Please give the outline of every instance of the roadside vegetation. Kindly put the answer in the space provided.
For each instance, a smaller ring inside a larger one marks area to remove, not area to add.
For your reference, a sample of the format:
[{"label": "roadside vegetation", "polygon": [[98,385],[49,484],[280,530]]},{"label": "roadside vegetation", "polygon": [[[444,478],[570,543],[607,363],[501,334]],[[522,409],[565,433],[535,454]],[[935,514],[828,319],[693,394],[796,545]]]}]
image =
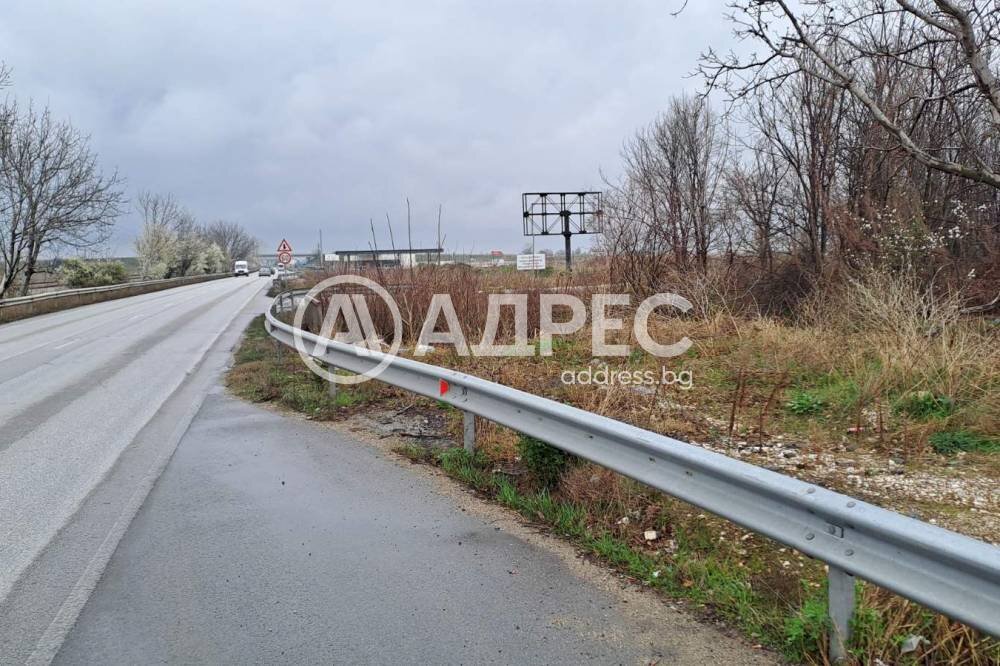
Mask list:
[{"label": "roadside vegetation", "polygon": [[257,317],[248,328],[234,358],[234,364],[227,376],[227,386],[238,396],[252,402],[269,402],[304,414],[313,420],[335,420],[345,418],[354,412],[354,408],[369,405],[373,402],[394,394],[395,390],[371,381],[354,387],[341,387],[335,398],[329,395],[327,383],[306,368],[294,350],[277,348],[264,328],[263,317]]},{"label": "roadside vegetation", "polygon": [[258,241],[238,223],[220,220],[207,225],[199,224],[193,215],[170,196],[143,191],[138,197],[138,209],[144,224],[135,242],[140,273],[144,278],[156,279],[225,272],[230,271],[235,260],[256,261]]},{"label": "roadside vegetation", "polygon": [[[653,337],[665,343],[686,335],[695,343],[687,354],[670,360],[649,356],[631,340],[630,325],[608,341],[632,343],[633,354],[617,359],[594,359],[588,329],[553,340],[553,355],[516,358],[464,357],[445,345],[420,358],[580,407],[825,485],[992,542],[1000,538],[995,488],[1000,474],[996,443],[998,346],[996,329],[987,319],[960,314],[961,302],[935,299],[931,310],[910,306],[929,297],[912,278],[871,275],[824,290],[791,317],[735,315],[721,310],[677,316],[666,312],[652,320]],[[398,451],[413,461],[440,466],[447,474],[576,544],[582,551],[650,587],[742,630],[754,642],[777,650],[791,660],[822,663],[827,659],[825,575],[823,564],[614,473],[570,457],[548,445],[487,422],[478,423],[476,456],[461,450],[461,413],[445,404],[413,397],[377,381],[340,389],[334,399],[291,349],[278,352],[259,319],[249,329],[228,378],[230,389],[245,399],[276,404],[319,420],[349,420],[377,413],[439,414],[456,448],[442,448],[419,437],[404,437]],[[529,293],[529,323],[537,325],[538,294],[551,289],[571,293],[585,300],[608,280],[608,260],[591,257],[571,276],[557,273],[549,277],[455,266],[371,270],[367,275],[393,287],[404,321],[404,354],[410,356],[432,293],[450,293],[469,345],[479,341],[485,323],[486,293]],[[862,585],[851,651],[858,662],[990,664],[1000,658],[996,642],[870,585]],[[693,388],[566,384],[563,373],[605,366],[615,369],[691,371]],[[368,303],[376,327],[385,332],[387,314],[374,299]],[[500,342],[510,342],[514,332],[508,311],[500,320]],[[312,273],[298,285],[309,285],[322,276]]]},{"label": "roadside vegetation", "polygon": [[128,273],[124,264],[119,261],[86,261],[79,259],[72,258],[63,261],[59,268],[61,282],[68,287],[75,288],[106,286],[128,282]]}]

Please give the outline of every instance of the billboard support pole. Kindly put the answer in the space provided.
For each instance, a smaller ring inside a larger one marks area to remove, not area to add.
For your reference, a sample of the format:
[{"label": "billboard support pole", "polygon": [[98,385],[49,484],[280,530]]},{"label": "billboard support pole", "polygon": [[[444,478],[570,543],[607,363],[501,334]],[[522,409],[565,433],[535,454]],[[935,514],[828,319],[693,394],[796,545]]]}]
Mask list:
[{"label": "billboard support pole", "polygon": [[567,273],[572,271],[572,264],[571,243],[572,231],[570,230],[569,211],[564,209],[560,212],[563,223],[563,229],[562,233],[565,241],[565,265]]}]

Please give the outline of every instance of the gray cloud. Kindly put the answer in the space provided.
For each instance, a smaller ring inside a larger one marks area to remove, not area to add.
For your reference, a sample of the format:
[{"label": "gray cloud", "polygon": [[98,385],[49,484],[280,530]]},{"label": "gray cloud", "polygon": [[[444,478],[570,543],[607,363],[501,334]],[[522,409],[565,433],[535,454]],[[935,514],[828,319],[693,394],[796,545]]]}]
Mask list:
[{"label": "gray cloud", "polygon": [[[599,169],[615,174],[622,139],[658,113],[671,95],[698,85],[687,77],[704,47],[729,43],[729,28],[721,22],[721,6],[703,2],[674,19],[671,1],[589,2],[410,2],[231,1],[126,3],[97,0],[90,2],[7,2],[0,24],[1,57],[14,71],[13,95],[46,103],[88,133],[106,168],[117,167],[127,179],[130,195],[142,190],[171,192],[201,219],[227,218],[241,221],[270,249],[285,235],[297,248],[314,248],[318,229],[323,229],[326,248],[367,247],[370,216],[384,236],[384,212],[392,214],[398,241],[403,232],[406,195],[414,204],[414,243],[434,243],[437,204],[443,204],[448,249],[520,249],[520,191],[600,186]],[[114,244],[128,252],[138,224],[132,214],[123,219]]]}]

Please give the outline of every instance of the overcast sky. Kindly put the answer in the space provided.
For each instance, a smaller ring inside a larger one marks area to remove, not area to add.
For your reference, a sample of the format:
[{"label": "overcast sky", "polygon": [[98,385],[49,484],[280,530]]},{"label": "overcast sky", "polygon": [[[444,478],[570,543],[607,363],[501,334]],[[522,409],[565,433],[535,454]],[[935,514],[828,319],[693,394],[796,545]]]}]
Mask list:
[{"label": "overcast sky", "polygon": [[[223,218],[240,221],[261,240],[262,251],[271,252],[283,236],[301,250],[314,248],[321,228],[326,250],[368,247],[370,217],[386,245],[385,213],[392,215],[398,245],[405,232],[405,196],[412,201],[414,245],[434,245],[437,205],[442,204],[447,250],[522,249],[520,192],[601,187],[600,173],[617,174],[622,140],[661,111],[671,96],[699,86],[689,75],[705,47],[730,45],[730,28],[722,20],[722,2],[698,0],[677,18],[669,15],[679,1],[368,1],[334,2],[327,0],[79,2],[5,1],[0,24],[0,57],[13,71],[12,96],[44,103],[88,133],[105,169],[117,168],[126,179],[130,199],[143,189],[172,194],[202,221]],[[131,211],[121,222],[112,250],[130,255],[139,220]],[[545,242],[557,250],[560,238]]]}]

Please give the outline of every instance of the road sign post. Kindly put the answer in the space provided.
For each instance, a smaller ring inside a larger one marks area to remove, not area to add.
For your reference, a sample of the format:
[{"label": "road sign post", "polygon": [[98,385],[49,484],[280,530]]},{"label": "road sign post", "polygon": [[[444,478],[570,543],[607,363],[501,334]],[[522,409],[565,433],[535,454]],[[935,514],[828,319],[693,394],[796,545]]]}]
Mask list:
[{"label": "road sign post", "polygon": [[286,239],[283,239],[276,250],[278,262],[286,266],[291,263],[293,256],[293,251],[291,246]]}]

